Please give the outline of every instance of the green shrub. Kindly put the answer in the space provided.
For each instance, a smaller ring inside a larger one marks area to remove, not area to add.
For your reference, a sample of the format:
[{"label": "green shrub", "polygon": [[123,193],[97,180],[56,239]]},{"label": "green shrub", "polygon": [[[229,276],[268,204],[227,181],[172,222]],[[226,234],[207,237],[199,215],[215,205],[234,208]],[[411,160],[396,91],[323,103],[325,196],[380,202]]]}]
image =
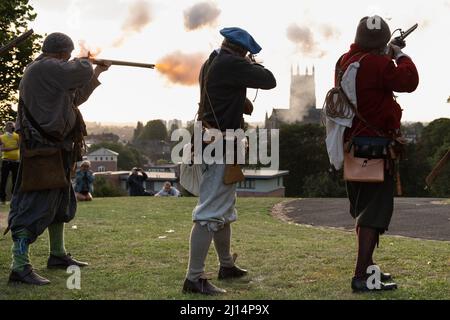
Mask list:
[{"label": "green shrub", "polygon": [[126,192],[119,187],[116,186],[112,184],[106,179],[102,177],[97,176],[94,182],[94,191],[93,196],[96,197],[116,197],[125,196]]}]

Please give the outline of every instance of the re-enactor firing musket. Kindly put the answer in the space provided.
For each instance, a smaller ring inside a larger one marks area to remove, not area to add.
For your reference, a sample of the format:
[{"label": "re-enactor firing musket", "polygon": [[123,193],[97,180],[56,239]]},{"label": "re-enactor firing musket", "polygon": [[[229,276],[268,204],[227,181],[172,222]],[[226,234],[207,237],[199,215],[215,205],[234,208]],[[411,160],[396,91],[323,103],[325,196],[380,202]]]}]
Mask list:
[{"label": "re-enactor firing musket", "polygon": [[0,48],[0,56],[6,53],[11,49],[16,46],[28,39],[34,32],[33,29],[30,29],[30,30],[19,36],[14,39],[7,44],[1,47]]}]

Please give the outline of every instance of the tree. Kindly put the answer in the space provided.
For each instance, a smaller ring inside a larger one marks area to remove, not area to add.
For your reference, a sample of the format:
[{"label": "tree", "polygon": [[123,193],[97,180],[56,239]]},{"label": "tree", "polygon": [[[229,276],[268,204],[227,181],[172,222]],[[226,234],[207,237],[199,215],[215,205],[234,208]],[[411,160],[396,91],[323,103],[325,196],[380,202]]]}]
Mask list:
[{"label": "tree", "polygon": [[101,142],[112,142],[116,143],[119,141],[120,137],[117,135],[113,133],[109,133],[103,132],[105,133],[97,134],[89,134],[86,138],[86,140],[92,139]]},{"label": "tree", "polygon": [[[24,69],[32,60],[34,55],[39,51],[41,36],[34,34],[16,48],[14,48],[0,57],[0,125],[3,126],[5,121],[16,119],[16,112],[12,107],[17,104],[17,93],[19,85]],[[0,43],[5,44],[21,34],[28,29],[28,24],[36,19],[36,14],[33,9],[28,0],[2,0],[0,3]]]},{"label": "tree", "polygon": [[137,124],[136,128],[134,129],[132,141],[135,142],[140,137],[144,130],[144,128],[143,123],[139,121]]},{"label": "tree", "polygon": [[139,137],[138,140],[142,141],[145,140],[161,140],[166,141],[168,135],[166,127],[163,121],[161,120],[152,120],[148,122],[147,123],[144,128],[143,131]]},{"label": "tree", "polygon": [[303,187],[302,196],[307,197],[346,197],[346,192],[345,183],[342,176],[342,171],[334,174],[327,172],[321,172],[305,177]]},{"label": "tree", "polygon": [[[442,118],[433,121],[423,130],[421,139],[418,144],[418,158],[425,162],[428,174],[432,169],[450,148],[450,119],[446,118]],[[448,164],[447,166],[433,184],[430,192],[432,196],[439,197],[450,197],[450,167]],[[425,175],[418,177],[424,185]]]},{"label": "tree", "polygon": [[172,134],[175,130],[179,129],[179,127],[177,123],[172,123],[172,124],[169,130],[168,135],[169,140]]},{"label": "tree", "polygon": [[[325,131],[320,125],[310,124],[303,125],[299,124],[294,124],[290,125],[283,125],[280,129],[280,168],[284,170],[289,170],[289,176],[285,178],[286,196],[301,196],[306,194],[311,197],[310,192],[304,192],[309,188],[308,184],[311,180],[313,176],[320,176],[327,172],[330,165],[325,145]],[[321,180],[328,185],[331,182],[324,178]],[[336,188],[339,188],[339,182],[336,182]]]}]

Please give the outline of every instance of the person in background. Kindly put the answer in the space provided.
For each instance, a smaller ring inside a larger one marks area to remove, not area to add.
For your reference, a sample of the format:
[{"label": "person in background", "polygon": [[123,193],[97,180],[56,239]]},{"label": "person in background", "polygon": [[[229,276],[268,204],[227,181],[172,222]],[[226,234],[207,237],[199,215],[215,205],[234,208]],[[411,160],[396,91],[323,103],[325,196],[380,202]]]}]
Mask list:
[{"label": "person in background", "polygon": [[156,194],[154,195],[157,197],[165,197],[167,196],[178,197],[181,195],[179,191],[174,187],[173,187],[169,181],[166,181],[164,184],[163,189],[162,189]]},{"label": "person in background", "polygon": [[127,187],[130,196],[151,196],[152,194],[146,191],[144,187],[144,183],[148,180],[148,176],[142,168],[133,167],[132,171],[127,180]]},{"label": "person in background", "polygon": [[90,201],[94,198],[92,196],[93,190],[93,184],[95,177],[93,173],[90,169],[90,161],[83,161],[80,166],[80,169],[76,171],[75,184],[75,190],[76,196],[78,201]]},{"label": "person in background", "polygon": [[15,131],[15,126],[12,121],[8,121],[5,125],[5,133],[0,136],[0,150],[2,153],[1,180],[0,185],[0,200],[1,204],[6,204],[6,190],[8,178],[10,172],[12,175],[12,184],[11,193],[13,193],[17,177],[19,167],[20,153],[19,149],[20,143],[20,139],[19,135]]}]

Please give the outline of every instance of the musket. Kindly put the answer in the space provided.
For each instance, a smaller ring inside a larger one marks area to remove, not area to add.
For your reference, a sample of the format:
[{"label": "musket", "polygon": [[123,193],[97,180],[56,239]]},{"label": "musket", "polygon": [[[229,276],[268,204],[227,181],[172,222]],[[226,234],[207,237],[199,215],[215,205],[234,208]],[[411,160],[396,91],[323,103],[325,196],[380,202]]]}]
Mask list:
[{"label": "musket", "polygon": [[450,163],[450,150],[448,150],[446,154],[444,156],[435,166],[432,170],[430,174],[426,177],[425,181],[427,186],[430,187],[431,185],[437,177],[442,171],[449,161]]},{"label": "musket", "polygon": [[33,29],[31,29],[18,37],[17,37],[5,45],[0,48],[0,56],[4,54],[10,50],[12,48],[18,45],[26,40],[34,33]]},{"label": "musket", "polygon": [[155,68],[155,64],[150,64],[134,62],[124,61],[119,60],[99,59],[90,58],[89,60],[94,64],[100,65],[104,65],[108,63],[111,63],[111,65],[127,66],[134,67],[148,68],[153,69]]},{"label": "musket", "polygon": [[412,27],[405,31],[400,30],[402,29],[398,29],[400,32],[400,36],[397,37],[392,40],[391,41],[390,43],[394,45],[401,47],[399,48],[404,48],[405,46],[405,41],[404,43],[405,38],[409,36],[412,32],[416,30],[418,26],[418,23],[417,23],[412,26]]}]

